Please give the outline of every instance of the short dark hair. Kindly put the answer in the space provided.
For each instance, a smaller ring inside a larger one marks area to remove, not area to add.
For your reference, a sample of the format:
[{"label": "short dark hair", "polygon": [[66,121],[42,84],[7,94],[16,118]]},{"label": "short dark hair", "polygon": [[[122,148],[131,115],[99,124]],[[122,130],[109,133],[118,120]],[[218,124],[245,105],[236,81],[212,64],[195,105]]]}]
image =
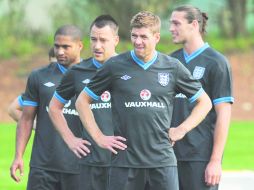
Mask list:
[{"label": "short dark hair", "polygon": [[55,48],[51,47],[48,52],[48,57],[50,58],[55,57],[54,49]]},{"label": "short dark hair", "polygon": [[206,32],[206,28],[208,17],[207,13],[203,12],[200,11],[200,9],[191,5],[181,5],[183,6],[176,7],[173,11],[185,12],[186,13],[185,17],[190,24],[193,20],[197,20],[198,22],[200,27],[199,31],[203,36]]},{"label": "short dark hair", "polygon": [[83,38],[83,34],[81,30],[78,26],[72,25],[64,25],[60,27],[59,27],[55,33],[54,38],[54,40],[56,36],[59,35],[63,35],[72,37],[75,40],[82,40]]},{"label": "short dark hair", "polygon": [[111,16],[107,14],[108,15],[101,15],[96,18],[92,23],[90,26],[90,31],[93,26],[95,26],[99,28],[104,28],[102,27],[108,26],[116,33],[114,34],[118,34],[118,31],[119,27],[117,21]]}]

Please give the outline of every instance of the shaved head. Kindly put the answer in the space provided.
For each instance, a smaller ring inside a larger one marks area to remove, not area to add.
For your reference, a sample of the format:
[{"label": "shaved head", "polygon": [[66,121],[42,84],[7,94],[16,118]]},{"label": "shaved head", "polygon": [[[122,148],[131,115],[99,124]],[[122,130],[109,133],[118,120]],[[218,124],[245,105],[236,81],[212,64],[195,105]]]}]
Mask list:
[{"label": "shaved head", "polygon": [[78,40],[79,41],[83,39],[83,35],[81,29],[78,27],[74,25],[66,25],[59,27],[57,31],[55,33],[54,38],[54,40],[56,36],[59,35],[69,36],[73,38],[74,40]]}]

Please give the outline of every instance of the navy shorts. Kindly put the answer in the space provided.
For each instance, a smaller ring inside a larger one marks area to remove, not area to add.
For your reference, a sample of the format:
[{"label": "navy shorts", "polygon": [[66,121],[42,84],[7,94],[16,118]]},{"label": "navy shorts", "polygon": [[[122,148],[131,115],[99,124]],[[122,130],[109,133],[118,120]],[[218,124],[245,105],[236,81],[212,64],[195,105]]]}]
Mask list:
[{"label": "navy shorts", "polygon": [[112,167],[110,171],[109,188],[109,190],[164,190],[178,190],[178,181],[177,168],[178,167],[175,166],[171,167],[149,168],[126,168]]},{"label": "navy shorts", "polygon": [[179,189],[182,190],[218,190],[218,185],[214,186],[207,186],[205,182],[205,170],[208,163],[209,162],[190,161],[192,162],[184,161],[178,161],[178,167],[179,185]]},{"label": "navy shorts", "polygon": [[79,187],[80,185],[80,190],[107,190],[108,186],[109,174],[109,167],[103,167],[93,166],[81,165],[80,182]]},{"label": "navy shorts", "polygon": [[79,174],[73,174],[50,171],[31,167],[30,169],[27,187],[27,190],[78,190],[79,188]]}]

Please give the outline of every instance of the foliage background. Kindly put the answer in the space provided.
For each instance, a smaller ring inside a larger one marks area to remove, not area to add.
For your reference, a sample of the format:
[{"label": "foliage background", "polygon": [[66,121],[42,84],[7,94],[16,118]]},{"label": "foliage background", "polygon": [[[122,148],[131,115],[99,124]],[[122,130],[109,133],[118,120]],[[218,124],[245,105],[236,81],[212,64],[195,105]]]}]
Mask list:
[{"label": "foliage background", "polygon": [[[129,41],[129,20],[136,13],[141,10],[146,10],[151,11],[159,15],[162,20],[161,40],[158,46],[158,50],[167,53],[171,52],[177,48],[171,41],[168,30],[169,24],[169,16],[171,11],[174,7],[184,3],[188,3],[198,7],[203,11],[208,13],[209,19],[206,40],[216,49],[227,55],[232,64],[234,79],[235,102],[234,109],[238,112],[233,112],[235,117],[248,115],[248,121],[234,121],[231,127],[223,163],[223,169],[228,170],[254,170],[253,158],[254,152],[254,145],[252,140],[254,137],[254,116],[250,114],[254,112],[253,96],[254,90],[254,68],[253,64],[254,46],[254,0],[205,0],[135,0],[33,0],[0,0],[0,76],[2,76],[0,83],[1,86],[0,97],[2,107],[0,113],[0,190],[20,190],[25,189],[28,171],[32,139],[31,138],[25,156],[26,173],[21,184],[17,184],[9,178],[9,168],[14,155],[15,139],[15,127],[14,123],[2,123],[11,120],[6,120],[7,116],[6,111],[9,102],[20,93],[25,87],[26,78],[32,69],[47,63],[47,51],[52,45],[54,32],[61,25],[69,23],[79,25],[84,32],[86,37],[84,39],[85,47],[82,53],[83,57],[90,56],[89,45],[89,25],[97,15],[108,13],[115,17],[120,24],[120,35],[121,41],[118,47],[118,52],[129,50],[132,47]],[[8,76],[3,73],[7,72]]]}]

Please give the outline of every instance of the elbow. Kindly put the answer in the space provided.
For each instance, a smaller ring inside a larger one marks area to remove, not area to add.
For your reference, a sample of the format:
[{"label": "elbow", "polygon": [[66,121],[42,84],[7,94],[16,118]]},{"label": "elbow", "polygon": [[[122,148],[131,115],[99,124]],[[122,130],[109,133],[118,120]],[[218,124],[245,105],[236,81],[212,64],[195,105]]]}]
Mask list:
[{"label": "elbow", "polygon": [[52,115],[54,111],[54,110],[50,101],[48,112],[50,119]]},{"label": "elbow", "polygon": [[48,113],[51,120],[53,119],[55,114],[57,114],[58,111],[57,110],[55,106],[51,104],[53,103],[51,102],[50,101]]},{"label": "elbow", "polygon": [[[19,120],[18,115],[19,114],[15,114],[15,112],[12,106],[9,106],[8,111],[7,109],[8,114],[14,121],[18,122],[18,118]],[[17,115],[17,116],[16,117],[16,115]]]},{"label": "elbow", "polygon": [[10,117],[12,117],[13,113],[12,108],[13,107],[9,106],[7,112]]},{"label": "elbow", "polygon": [[81,105],[80,97],[78,97],[75,103],[75,107],[78,112],[80,111],[80,103]]}]

